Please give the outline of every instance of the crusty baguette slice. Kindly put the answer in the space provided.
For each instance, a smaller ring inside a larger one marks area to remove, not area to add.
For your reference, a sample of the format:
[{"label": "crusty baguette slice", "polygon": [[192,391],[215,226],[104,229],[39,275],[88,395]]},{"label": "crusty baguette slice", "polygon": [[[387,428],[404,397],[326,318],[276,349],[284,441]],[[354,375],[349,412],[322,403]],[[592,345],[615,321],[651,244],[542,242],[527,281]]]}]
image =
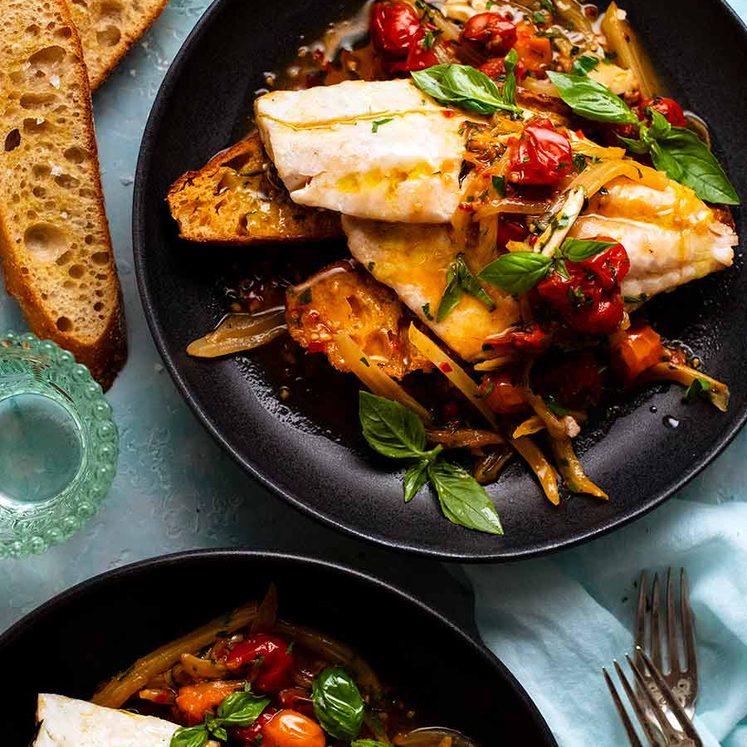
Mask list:
[{"label": "crusty baguette slice", "polygon": [[91,89],[95,89],[102,83],[131,47],[155,21],[166,6],[168,0],[67,0],[75,24],[78,30],[88,71]]},{"label": "crusty baguette slice", "polygon": [[2,0],[3,42],[0,46],[0,243],[7,289],[16,297],[33,331],[40,337],[53,339],[76,356],[104,386],[109,385],[126,358],[126,341],[120,291],[104,207],[92,117],[89,85],[79,40],[64,0]]},{"label": "crusty baguette slice", "polygon": [[342,237],[339,216],[331,212],[303,207],[292,202],[287,192],[272,170],[258,135],[254,133],[214,157],[198,171],[188,172],[179,178],[171,188],[167,198],[173,218],[178,222],[181,237],[189,241],[223,243],[241,245],[272,241],[317,240]]}]

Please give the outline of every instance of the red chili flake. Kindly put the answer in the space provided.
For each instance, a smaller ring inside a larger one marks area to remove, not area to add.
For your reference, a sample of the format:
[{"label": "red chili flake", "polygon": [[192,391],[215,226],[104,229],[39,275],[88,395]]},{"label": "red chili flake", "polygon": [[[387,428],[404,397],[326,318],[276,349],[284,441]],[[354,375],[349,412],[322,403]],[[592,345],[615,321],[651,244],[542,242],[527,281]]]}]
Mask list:
[{"label": "red chili flake", "polygon": [[322,341],[310,341],[307,347],[307,350],[312,353],[325,352],[327,347],[327,343]]},{"label": "red chili flake", "polygon": [[444,117],[449,119],[454,117],[456,113],[455,111],[451,110],[444,110],[442,113]]},{"label": "red chili flake", "polygon": [[448,363],[444,362],[439,365],[439,368],[442,373],[447,374],[452,372],[452,368]]}]

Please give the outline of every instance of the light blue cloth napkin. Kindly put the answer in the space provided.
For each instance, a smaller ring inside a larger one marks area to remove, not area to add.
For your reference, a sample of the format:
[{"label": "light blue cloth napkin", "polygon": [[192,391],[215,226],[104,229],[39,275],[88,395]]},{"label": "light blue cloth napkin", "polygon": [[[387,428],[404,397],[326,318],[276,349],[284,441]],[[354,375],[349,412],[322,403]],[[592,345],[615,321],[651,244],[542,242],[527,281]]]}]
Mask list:
[{"label": "light blue cloth napkin", "polygon": [[635,585],[641,570],[663,571],[667,566],[686,567],[690,581],[692,606],[695,614],[700,673],[697,725],[707,746],[747,747],[747,490],[747,433],[743,433],[725,455],[675,498],[644,519],[603,539],[541,560],[498,566],[469,567],[465,569],[475,588],[477,625],[485,642],[518,677],[545,716],[561,747],[627,745],[627,741],[602,678],[601,669],[631,650],[638,590]]}]

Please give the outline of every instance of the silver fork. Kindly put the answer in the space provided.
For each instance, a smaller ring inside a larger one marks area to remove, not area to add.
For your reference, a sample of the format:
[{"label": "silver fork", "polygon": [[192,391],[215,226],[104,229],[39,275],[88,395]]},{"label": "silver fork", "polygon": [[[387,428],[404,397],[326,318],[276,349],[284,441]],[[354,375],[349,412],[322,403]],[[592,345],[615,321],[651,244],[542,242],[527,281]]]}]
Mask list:
[{"label": "silver fork", "polygon": [[[672,569],[668,568],[666,579],[666,596],[664,616],[661,612],[659,575],[655,573],[650,598],[648,594],[646,572],[641,573],[636,626],[636,647],[642,651],[649,652],[651,659],[689,718],[693,718],[698,690],[698,679],[694,624],[694,618],[690,608],[687,580],[684,569],[680,569],[680,589],[679,620],[676,611],[677,607],[672,579]],[[662,632],[666,654],[666,663],[662,655]],[[641,667],[641,656],[637,655],[636,663]],[[647,677],[647,684],[651,686],[651,680]]]},{"label": "silver fork", "polygon": [[[633,673],[635,687],[631,684],[619,663],[615,660],[614,668],[643,733],[651,747],[702,747],[702,741],[681,704],[659,671],[646,653],[637,648],[636,661],[626,654],[626,659]],[[632,747],[644,747],[637,731],[607,670],[603,668],[603,675]],[[666,713],[647,686],[648,679],[654,682],[667,707]]]}]

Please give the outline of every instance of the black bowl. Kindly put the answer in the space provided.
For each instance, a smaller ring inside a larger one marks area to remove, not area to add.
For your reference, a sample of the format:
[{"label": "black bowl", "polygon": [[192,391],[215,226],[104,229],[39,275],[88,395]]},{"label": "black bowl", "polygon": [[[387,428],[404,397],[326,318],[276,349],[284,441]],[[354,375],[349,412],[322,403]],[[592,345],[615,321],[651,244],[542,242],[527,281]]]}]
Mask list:
[{"label": "black bowl", "polygon": [[320,629],[349,644],[366,657],[385,682],[392,685],[427,718],[464,731],[488,747],[494,745],[497,734],[501,743],[550,746],[556,744],[538,711],[517,681],[491,653],[431,608],[383,581],[322,561],[280,554],[233,551],[208,551],[169,556],[132,565],[94,578],[69,590],[24,618],[0,638],[0,670],[10,677],[5,693],[4,745],[26,747],[33,733],[35,700],[38,692],[50,692],[88,699],[101,681],[128,667],[137,658],[247,600],[261,597],[272,580],[278,585],[282,617]]},{"label": "black bowl", "polygon": [[[618,527],[656,506],[698,472],[722,450],[744,422],[747,411],[747,349],[743,341],[747,318],[747,276],[737,267],[655,301],[647,311],[665,337],[688,344],[702,357],[709,372],[731,384],[733,402],[727,415],[718,414],[703,403],[684,406],[680,388],[650,390],[597,419],[579,446],[590,476],[611,492],[609,503],[574,497],[557,510],[548,504],[522,464],[514,464],[489,491],[500,510],[507,536],[500,538],[468,531],[445,521],[434,500],[422,495],[410,505],[403,504],[401,477],[386,460],[376,459],[362,440],[356,414],[357,382],[331,370],[284,402],[277,395],[283,380],[277,347],[211,363],[188,358],[186,344],[212,327],[224,313],[221,282],[256,253],[297,252],[297,256],[321,255],[341,247],[276,247],[263,250],[191,246],[179,240],[163,200],[171,182],[185,170],[198,167],[247,129],[254,91],[264,84],[263,73],[291,59],[302,35],[307,42],[320,36],[329,21],[349,15],[362,0],[285,0],[279,3],[251,3],[246,0],[216,0],[187,41],[166,78],[146,129],[138,171],[134,207],[134,250],[141,296],[156,344],[183,395],[211,433],[244,468],[292,504],[334,527],[393,547],[446,558],[470,560],[502,560],[533,555],[577,543]],[[711,123],[718,151],[740,193],[747,196],[747,172],[741,155],[747,150],[747,98],[735,94],[747,77],[747,33],[726,3],[716,0],[626,0],[631,19],[652,50],[655,63],[672,82],[673,94]],[[739,229],[743,227],[743,210],[734,211]]]}]

